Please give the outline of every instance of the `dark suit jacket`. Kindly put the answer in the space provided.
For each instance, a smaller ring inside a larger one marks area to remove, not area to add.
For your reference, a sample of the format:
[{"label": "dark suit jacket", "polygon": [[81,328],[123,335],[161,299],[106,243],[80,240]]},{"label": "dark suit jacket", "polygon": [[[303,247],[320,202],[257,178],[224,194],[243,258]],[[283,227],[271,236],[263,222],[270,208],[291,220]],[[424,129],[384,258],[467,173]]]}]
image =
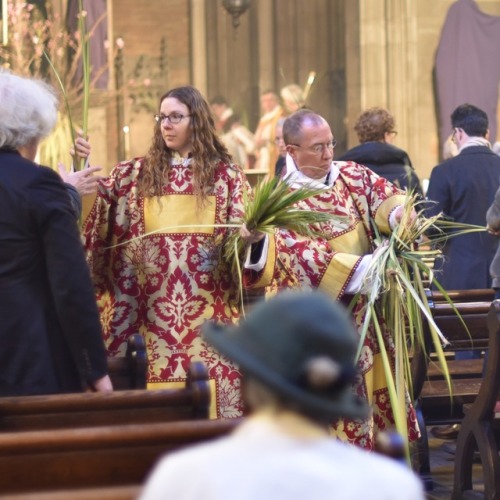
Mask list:
[{"label": "dark suit jacket", "polygon": [[21,157],[16,151],[0,149],[0,395],[39,394],[82,390],[83,383],[95,380],[107,374],[107,364],[98,313],[91,281],[74,215],[67,192],[58,174],[45,167],[41,167]]},{"label": "dark suit jacket", "polygon": [[[459,155],[444,162],[432,169],[427,195],[427,199],[436,201],[438,205],[430,205],[426,212],[429,216],[442,212],[455,221],[482,226],[486,226],[486,212],[494,200],[495,194],[500,185],[500,157],[484,146],[473,146],[464,149]],[[454,237],[449,239],[443,250],[444,259],[436,267],[443,270],[435,276],[445,289],[470,289],[491,287],[489,267],[496,251],[497,239],[487,233],[475,233]]]}]

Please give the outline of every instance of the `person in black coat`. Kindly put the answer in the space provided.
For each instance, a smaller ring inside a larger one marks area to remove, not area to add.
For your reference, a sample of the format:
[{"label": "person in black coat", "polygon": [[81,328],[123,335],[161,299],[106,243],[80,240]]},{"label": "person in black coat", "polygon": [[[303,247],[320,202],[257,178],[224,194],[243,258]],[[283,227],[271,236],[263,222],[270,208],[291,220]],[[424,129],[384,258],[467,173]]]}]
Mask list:
[{"label": "person in black coat", "polygon": [[[459,154],[434,167],[431,173],[427,197],[430,202],[426,210],[426,215],[432,216],[441,212],[448,218],[454,221],[474,225],[485,226],[486,214],[495,197],[496,192],[500,185],[500,157],[494,153],[488,140],[488,119],[486,113],[473,105],[463,104],[455,109],[451,117],[453,132],[453,139],[458,147]],[[471,234],[450,238],[443,248],[443,258],[436,263],[436,278],[445,289],[450,290],[491,288],[491,280],[489,268],[496,251],[497,241],[494,236],[485,232]]]},{"label": "person in black coat", "polygon": [[86,390],[107,391],[112,390],[99,318],[89,271],[85,259],[77,225],[66,187],[57,173],[34,162],[40,140],[49,134],[56,122],[58,104],[54,91],[41,81],[20,77],[1,70],[0,82],[0,396],[60,393]]},{"label": "person in black coat", "polygon": [[[431,173],[427,195],[430,202],[426,210],[426,216],[432,216],[442,212],[445,217],[454,221],[474,225],[484,226],[488,209],[493,203],[500,184],[500,157],[494,153],[488,140],[488,117],[484,111],[470,104],[464,104],[457,107],[451,115],[452,139],[458,147],[458,155],[446,160],[434,168]],[[435,277],[446,290],[479,289],[490,288],[492,284],[489,268],[496,252],[497,242],[496,236],[483,232],[457,236],[449,239],[442,249],[442,258],[435,259]],[[457,438],[459,428],[458,424],[433,428],[432,432],[437,438],[452,439]],[[481,354],[477,349],[469,351],[458,351],[455,355],[456,359],[480,358]]]},{"label": "person in black coat", "polygon": [[365,166],[403,189],[407,188],[422,196],[422,191],[420,181],[412,166],[409,156],[405,151],[392,144],[397,134],[395,127],[395,119],[387,110],[377,107],[373,107],[363,112],[359,117],[354,128],[357,133],[360,144],[335,159],[339,161],[352,161]]}]

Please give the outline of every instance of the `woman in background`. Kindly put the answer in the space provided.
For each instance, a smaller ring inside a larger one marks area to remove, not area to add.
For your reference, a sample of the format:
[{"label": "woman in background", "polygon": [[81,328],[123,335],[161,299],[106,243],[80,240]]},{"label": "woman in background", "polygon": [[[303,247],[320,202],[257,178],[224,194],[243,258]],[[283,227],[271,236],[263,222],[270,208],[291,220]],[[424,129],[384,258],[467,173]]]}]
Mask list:
[{"label": "woman in background", "polygon": [[403,150],[393,145],[397,133],[395,129],[395,119],[386,109],[374,107],[367,110],[360,115],[354,127],[359,139],[360,144],[338,157],[336,161],[352,161],[365,166],[403,189],[407,189],[422,195],[420,181],[413,168],[408,154]]}]

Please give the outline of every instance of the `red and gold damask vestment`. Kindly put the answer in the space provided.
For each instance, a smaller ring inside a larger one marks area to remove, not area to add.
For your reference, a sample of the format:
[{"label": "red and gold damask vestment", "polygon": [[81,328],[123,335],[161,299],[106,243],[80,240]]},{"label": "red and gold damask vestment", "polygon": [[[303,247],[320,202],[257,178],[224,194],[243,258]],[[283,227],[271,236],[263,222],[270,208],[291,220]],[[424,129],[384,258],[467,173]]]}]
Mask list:
[{"label": "red and gold damask vestment", "polygon": [[185,379],[190,361],[202,360],[208,368],[215,404],[211,410],[211,417],[241,417],[240,374],[234,365],[200,338],[199,329],[206,320],[231,323],[239,319],[238,287],[221,255],[222,245],[230,229],[216,226],[241,221],[243,206],[243,192],[249,188],[244,175],[238,167],[220,162],[215,172],[214,187],[203,205],[193,192],[193,178],[190,160],[174,159],[161,197],[143,198],[137,192],[137,180],[144,163],[142,159],[122,163],[115,167],[109,178],[101,182],[95,202],[83,225],[84,244],[95,287],[107,349],[110,356],[124,354],[127,338],[138,331],[145,337],[149,362],[148,388],[179,386]]},{"label": "red and gold damask vestment", "polygon": [[[390,233],[389,216],[394,208],[404,203],[405,196],[397,187],[363,166],[350,162],[334,162],[326,185],[313,181],[297,171],[291,158],[287,157],[287,172],[284,179],[294,189],[305,183],[311,186],[325,188],[319,193],[297,205],[305,209],[331,213],[336,217],[318,227],[323,237],[311,239],[283,229],[277,230],[269,240],[269,248],[264,268],[258,272],[247,270],[245,274],[246,287],[267,287],[269,294],[285,288],[319,289],[348,305],[353,297],[346,294],[346,289],[364,256],[373,252],[374,224],[381,233]],[[370,450],[374,448],[374,437],[379,430],[394,427],[394,421],[376,333],[373,328],[369,328],[363,344],[358,367],[361,375],[354,385],[355,392],[369,403],[373,413],[366,421],[342,419],[332,426],[332,435]],[[408,397],[407,402],[407,417],[410,440],[417,440],[419,433],[415,412]],[[353,309],[353,316],[359,330],[363,323],[366,301],[361,295]],[[394,363],[394,341],[388,329],[383,327],[383,335],[388,353]]]}]

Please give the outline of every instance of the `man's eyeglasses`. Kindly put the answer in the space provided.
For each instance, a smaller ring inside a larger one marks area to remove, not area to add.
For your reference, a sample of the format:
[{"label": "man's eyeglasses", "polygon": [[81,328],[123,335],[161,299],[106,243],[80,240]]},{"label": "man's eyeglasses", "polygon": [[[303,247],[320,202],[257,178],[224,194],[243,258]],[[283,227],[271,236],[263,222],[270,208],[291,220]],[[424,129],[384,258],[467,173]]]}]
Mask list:
[{"label": "man's eyeglasses", "polygon": [[177,124],[181,122],[184,118],[191,116],[192,115],[184,115],[177,113],[172,113],[169,115],[159,114],[155,114],[154,117],[156,121],[157,122],[163,124],[164,121],[167,120],[172,124]]},{"label": "man's eyeglasses", "polygon": [[291,145],[299,148],[304,149],[315,155],[319,155],[322,154],[325,148],[329,150],[331,152],[333,152],[337,144],[337,140],[333,140],[327,143],[323,143],[312,145],[314,146],[307,147],[299,146],[301,145],[291,144]]}]

